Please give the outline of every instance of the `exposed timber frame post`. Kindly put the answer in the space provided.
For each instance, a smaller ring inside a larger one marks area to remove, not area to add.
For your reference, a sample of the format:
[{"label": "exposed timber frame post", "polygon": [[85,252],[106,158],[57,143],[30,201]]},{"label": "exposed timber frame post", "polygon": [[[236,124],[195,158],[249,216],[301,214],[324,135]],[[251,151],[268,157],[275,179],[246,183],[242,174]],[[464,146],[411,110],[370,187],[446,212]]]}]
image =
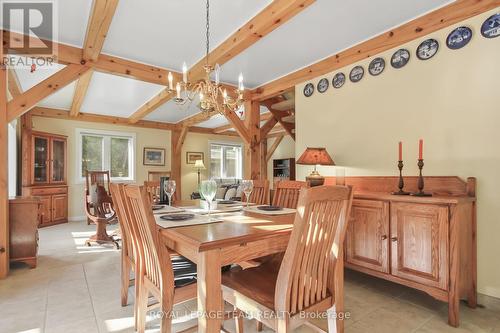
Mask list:
[{"label": "exposed timber frame post", "polygon": [[188,132],[187,127],[181,127],[171,131],[171,179],[176,182],[176,190],[173,197],[177,200],[181,200],[182,196],[181,189],[181,180],[182,158],[182,148],[187,132]]},{"label": "exposed timber frame post", "polygon": [[0,53],[0,130],[0,160],[2,164],[0,166],[0,279],[6,278],[9,272],[9,210],[8,187],[8,127],[7,104],[7,70],[4,63],[4,58],[3,47]]},{"label": "exposed timber frame post", "polygon": [[244,174],[246,179],[254,179],[252,180],[262,179],[264,174],[263,169],[261,153],[262,151],[260,124],[260,103],[253,101],[245,101],[245,123],[248,136],[250,140],[245,142],[245,167]]}]

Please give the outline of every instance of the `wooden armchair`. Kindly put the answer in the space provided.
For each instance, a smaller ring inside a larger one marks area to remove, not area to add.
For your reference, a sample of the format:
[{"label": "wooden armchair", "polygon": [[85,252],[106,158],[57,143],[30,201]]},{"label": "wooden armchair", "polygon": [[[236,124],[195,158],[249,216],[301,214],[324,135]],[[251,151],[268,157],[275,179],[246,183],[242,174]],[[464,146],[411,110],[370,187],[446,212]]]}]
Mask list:
[{"label": "wooden armchair", "polygon": [[[250,195],[249,202],[254,203],[260,205],[268,205],[270,201],[270,196],[269,181],[267,180],[253,180],[253,185],[254,185],[252,193]],[[246,202],[246,198],[245,194],[243,194],[244,198],[242,198],[242,202]]]},{"label": "wooden armchair", "polygon": [[296,209],[299,197],[299,193],[302,188],[307,188],[308,184],[303,181],[280,181],[276,183],[275,193],[274,193],[272,205],[281,207],[285,208],[289,208]]},{"label": "wooden armchair", "polygon": [[[237,312],[241,311],[256,314],[258,320],[279,333],[291,332],[295,328],[305,323],[309,314],[326,311],[329,315],[328,324],[328,332],[343,332],[343,265],[342,252],[352,201],[352,188],[344,186],[320,186],[301,190],[298,202],[299,209],[296,215],[292,234],[283,259],[280,266],[273,263],[245,270],[233,271],[222,276],[223,292],[224,300],[232,304]],[[242,316],[237,315],[235,320],[239,333],[243,332]]]},{"label": "wooden armchair", "polygon": [[96,224],[97,228],[96,234],[90,237],[85,243],[89,246],[93,243],[102,244],[110,243],[119,248],[119,243],[112,237],[107,234],[106,228],[108,224],[116,221],[116,214],[113,208],[113,205],[110,193],[108,191],[110,184],[110,180],[109,171],[87,171],[86,179],[85,198],[85,210],[88,220],[88,224],[92,223]]}]

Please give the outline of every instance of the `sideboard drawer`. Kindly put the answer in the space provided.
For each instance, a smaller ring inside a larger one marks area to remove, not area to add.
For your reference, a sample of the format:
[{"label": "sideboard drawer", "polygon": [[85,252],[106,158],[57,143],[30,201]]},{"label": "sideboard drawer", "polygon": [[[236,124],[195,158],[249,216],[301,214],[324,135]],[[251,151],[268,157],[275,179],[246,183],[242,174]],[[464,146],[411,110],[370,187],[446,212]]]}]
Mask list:
[{"label": "sideboard drawer", "polygon": [[49,187],[45,188],[39,187],[37,188],[32,188],[31,193],[34,196],[44,195],[61,194],[66,194],[67,192],[67,187]]}]

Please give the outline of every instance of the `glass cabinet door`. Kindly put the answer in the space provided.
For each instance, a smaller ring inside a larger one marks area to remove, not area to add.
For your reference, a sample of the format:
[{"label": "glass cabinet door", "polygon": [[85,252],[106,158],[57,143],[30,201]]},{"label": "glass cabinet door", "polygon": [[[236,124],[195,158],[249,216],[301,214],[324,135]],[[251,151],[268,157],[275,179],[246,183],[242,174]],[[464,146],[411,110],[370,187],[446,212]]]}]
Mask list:
[{"label": "glass cabinet door", "polygon": [[33,140],[33,150],[34,148],[33,157],[33,183],[44,183],[48,182],[48,175],[49,139],[44,137],[35,136]]},{"label": "glass cabinet door", "polygon": [[56,139],[52,139],[52,157],[51,155],[52,163],[51,182],[65,182],[65,162],[66,164],[65,155],[65,141]]}]

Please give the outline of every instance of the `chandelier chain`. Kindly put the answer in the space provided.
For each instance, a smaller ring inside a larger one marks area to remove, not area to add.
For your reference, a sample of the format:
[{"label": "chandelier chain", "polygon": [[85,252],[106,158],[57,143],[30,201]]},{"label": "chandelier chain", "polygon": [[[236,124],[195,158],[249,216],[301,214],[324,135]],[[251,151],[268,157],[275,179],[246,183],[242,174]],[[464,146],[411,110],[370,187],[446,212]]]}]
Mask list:
[{"label": "chandelier chain", "polygon": [[210,43],[209,45],[210,37],[210,28],[209,5],[209,0],[207,0],[206,3],[206,63],[208,66],[209,62],[209,53]]}]

